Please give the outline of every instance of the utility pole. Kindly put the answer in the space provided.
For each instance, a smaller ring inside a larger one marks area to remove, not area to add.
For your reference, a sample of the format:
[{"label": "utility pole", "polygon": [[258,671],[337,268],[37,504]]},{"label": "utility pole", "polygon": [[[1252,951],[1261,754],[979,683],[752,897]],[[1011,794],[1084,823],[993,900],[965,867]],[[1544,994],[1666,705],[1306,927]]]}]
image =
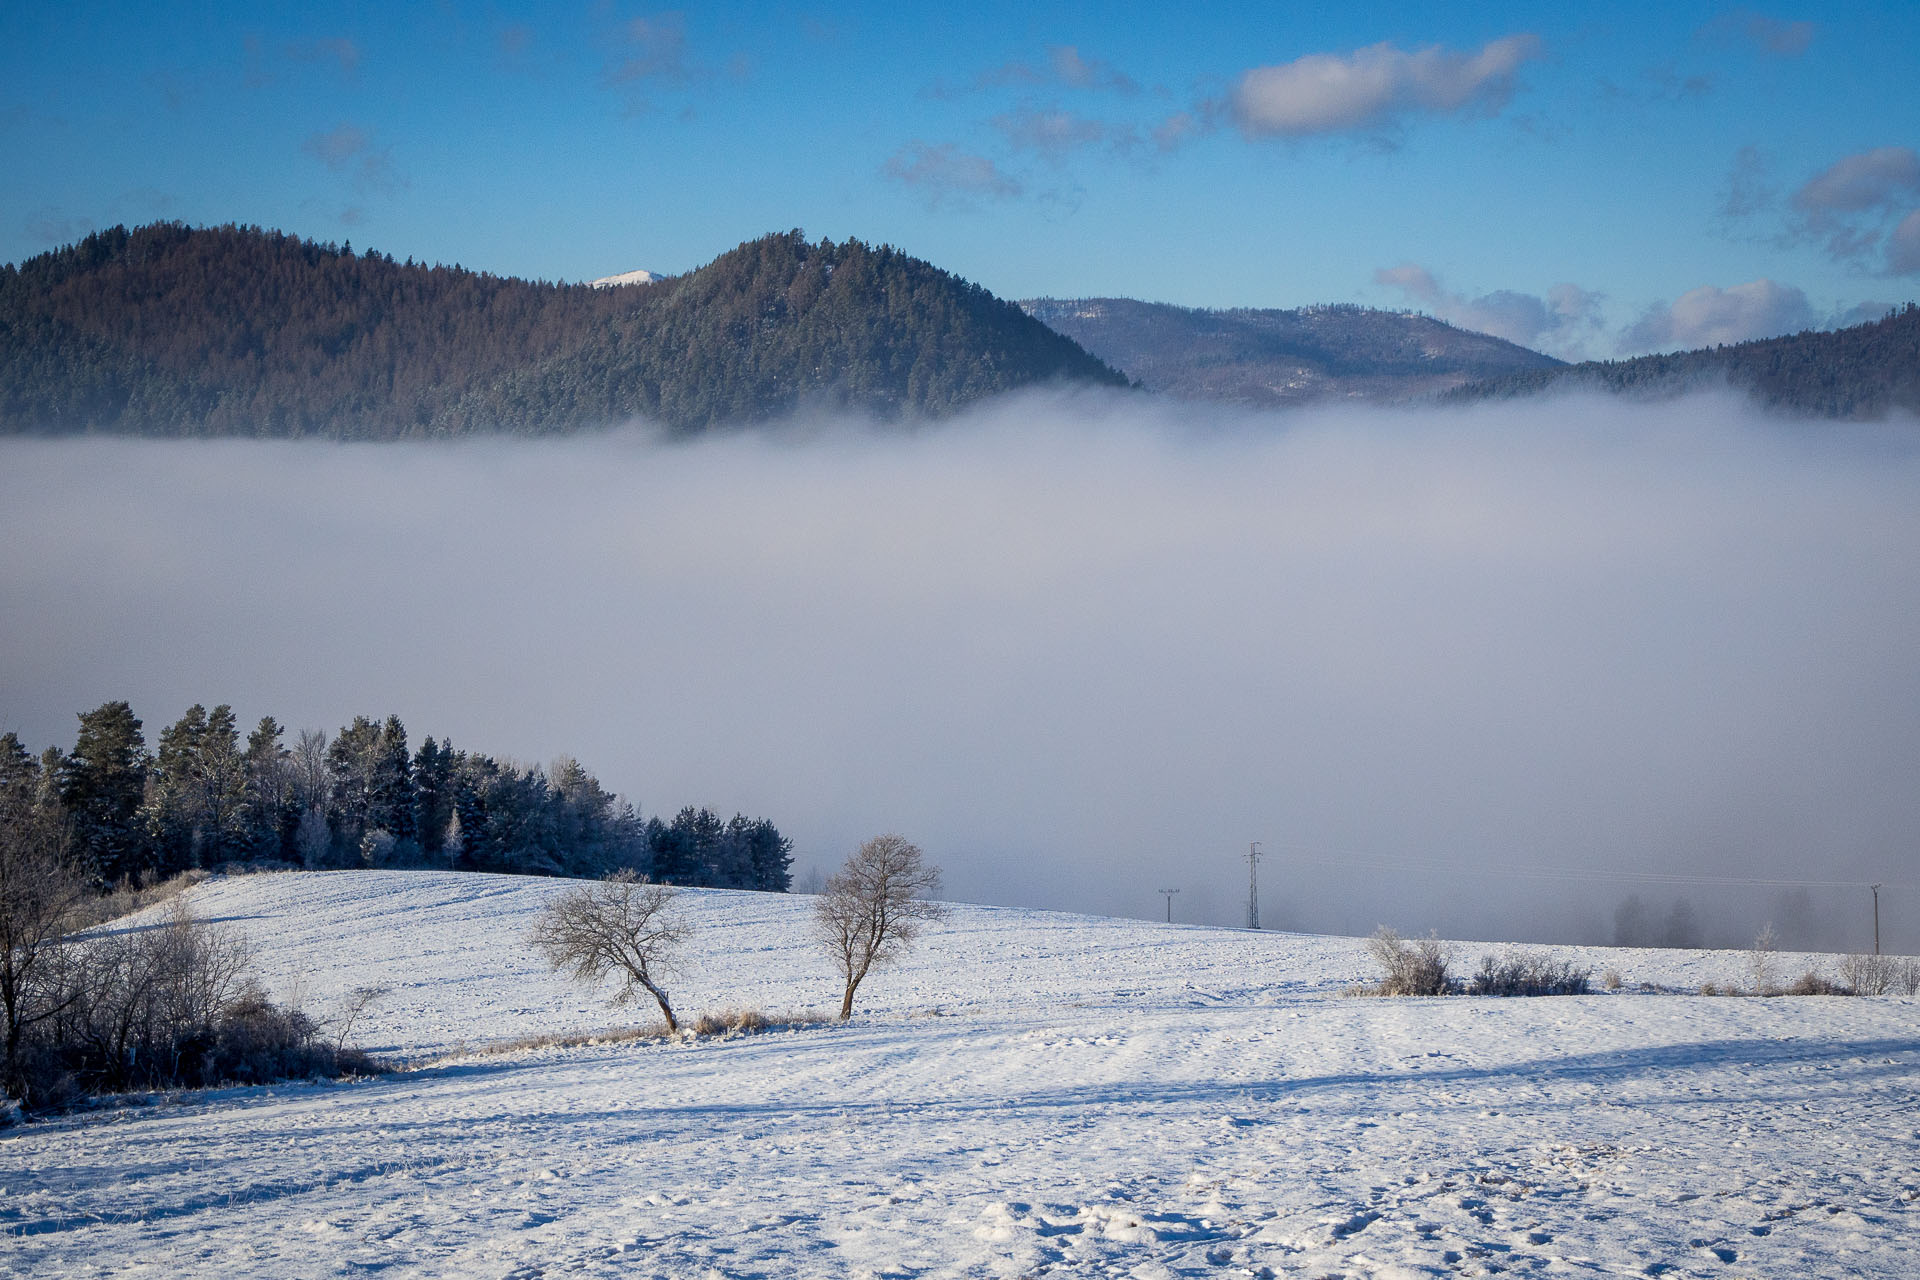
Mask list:
[{"label": "utility pole", "polygon": [[1261,856],[1259,840],[1250,843],[1249,853],[1246,855],[1250,872],[1247,914],[1247,928],[1255,930],[1260,929],[1257,893],[1257,864]]},{"label": "utility pole", "polygon": [[1881,955],[1878,898],[1879,891],[1883,886],[1878,883],[1870,885],[1873,897],[1874,949],[1875,956]]},{"label": "utility pole", "polygon": [[1171,897],[1181,891],[1177,888],[1171,889],[1162,889],[1157,891],[1166,897],[1166,922],[1171,923]]}]

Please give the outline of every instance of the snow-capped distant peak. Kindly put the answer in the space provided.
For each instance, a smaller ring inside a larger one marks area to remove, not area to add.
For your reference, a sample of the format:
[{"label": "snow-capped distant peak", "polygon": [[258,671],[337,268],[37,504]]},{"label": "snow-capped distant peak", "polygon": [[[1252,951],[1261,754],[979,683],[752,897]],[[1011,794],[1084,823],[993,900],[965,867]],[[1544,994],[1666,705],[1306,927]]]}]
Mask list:
[{"label": "snow-capped distant peak", "polygon": [[663,274],[642,269],[625,272],[589,281],[591,287],[604,288],[628,285],[655,283],[665,278]]}]

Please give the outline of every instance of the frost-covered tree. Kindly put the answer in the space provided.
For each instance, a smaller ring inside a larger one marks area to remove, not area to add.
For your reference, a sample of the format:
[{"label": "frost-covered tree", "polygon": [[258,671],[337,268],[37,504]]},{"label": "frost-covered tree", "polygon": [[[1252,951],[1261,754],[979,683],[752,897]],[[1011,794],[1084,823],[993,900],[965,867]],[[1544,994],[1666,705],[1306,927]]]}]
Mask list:
[{"label": "frost-covered tree", "polygon": [[552,898],[526,935],[552,969],[569,972],[578,981],[597,985],[611,975],[620,983],[612,1001],[620,1006],[630,1002],[643,990],[656,1001],[670,1032],[680,1027],[663,982],[691,929],[675,905],[676,889],[641,879],[623,871],[606,880],[577,885]]},{"label": "frost-covered tree", "polygon": [[816,929],[821,942],[844,981],[840,1020],[849,1019],[857,989],[872,970],[892,964],[910,948],[924,923],[944,917],[947,908],[928,898],[939,889],[940,870],[925,861],[922,849],[897,834],[885,834],[864,842],[829,881],[815,903]]},{"label": "frost-covered tree", "polygon": [[48,981],[49,970],[58,967],[59,953],[72,911],[87,894],[84,880],[75,867],[68,837],[66,818],[44,788],[42,770],[11,732],[0,737],[0,1012],[5,1018],[4,1090],[15,1098],[27,1095],[21,1069],[22,1038],[36,1023],[59,1014],[70,997]]},{"label": "frost-covered tree", "polygon": [[74,750],[61,762],[59,784],[61,799],[68,812],[80,856],[101,883],[111,884],[126,880],[147,869],[149,849],[140,820],[149,760],[141,730],[142,724],[126,701],[111,701],[80,715],[80,730]]}]

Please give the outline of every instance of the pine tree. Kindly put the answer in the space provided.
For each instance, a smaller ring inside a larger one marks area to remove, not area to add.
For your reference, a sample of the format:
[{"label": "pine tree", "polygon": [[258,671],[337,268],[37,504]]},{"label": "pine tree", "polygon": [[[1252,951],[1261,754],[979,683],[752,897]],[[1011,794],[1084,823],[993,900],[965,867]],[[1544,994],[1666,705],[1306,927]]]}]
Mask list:
[{"label": "pine tree", "polygon": [[151,852],[140,823],[149,759],[141,732],[141,723],[126,701],[111,701],[79,716],[80,728],[75,747],[61,762],[59,779],[60,799],[69,812],[75,844],[97,882],[109,885],[131,880],[152,867]]}]

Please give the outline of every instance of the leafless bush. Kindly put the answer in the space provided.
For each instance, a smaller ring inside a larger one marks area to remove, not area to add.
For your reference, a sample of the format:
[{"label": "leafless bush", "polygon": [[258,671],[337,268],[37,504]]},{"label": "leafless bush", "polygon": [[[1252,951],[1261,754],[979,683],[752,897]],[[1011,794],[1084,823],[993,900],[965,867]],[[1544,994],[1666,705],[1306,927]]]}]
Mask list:
[{"label": "leafless bush", "polygon": [[812,1028],[824,1025],[825,1020],[812,1012],[777,1012],[767,1015],[757,1010],[705,1012],[677,1033],[658,1022],[642,1026],[610,1028],[581,1032],[538,1033],[494,1041],[477,1046],[464,1046],[434,1061],[450,1061],[473,1056],[495,1056],[545,1048],[570,1048],[599,1045],[695,1038],[727,1038],[740,1035]]},{"label": "leafless bush", "polygon": [[1776,949],[1776,938],[1770,921],[1755,938],[1748,955],[1748,964],[1752,989],[1758,995],[1768,995],[1773,990],[1773,953]]},{"label": "leafless bush", "polygon": [[870,972],[895,962],[918,936],[923,923],[944,917],[947,908],[928,899],[939,889],[940,869],[925,862],[922,850],[899,835],[887,834],[865,841],[826,884],[815,902],[816,932],[844,981],[839,1019],[849,1019],[856,990]]},{"label": "leafless bush", "polygon": [[184,871],[164,880],[153,880],[150,875],[143,876],[141,882],[133,884],[123,883],[103,894],[89,897],[79,905],[71,919],[71,928],[78,930],[90,929],[126,917],[153,906],[173,899],[186,890],[206,880],[210,873],[204,870],[194,869]]},{"label": "leafless bush", "polygon": [[1611,967],[1604,971],[1601,979],[1603,987],[1609,991],[1618,991],[1624,986],[1624,978],[1617,969]]},{"label": "leafless bush", "polygon": [[1516,997],[1589,994],[1591,970],[1578,968],[1569,960],[1558,960],[1539,952],[1514,951],[1499,959],[1490,954],[1483,956],[1480,967],[1468,983],[1468,994],[1482,996]]},{"label": "leafless bush", "polygon": [[1920,959],[1906,957],[1899,960],[1896,976],[1899,988],[1904,995],[1911,997],[1920,994]]},{"label": "leafless bush", "polygon": [[724,1037],[759,1033],[781,1026],[793,1025],[791,1020],[776,1022],[758,1009],[707,1011],[694,1022],[693,1031],[701,1037]]},{"label": "leafless bush", "polygon": [[1843,957],[1839,969],[1841,981],[1857,995],[1874,996],[1890,993],[1899,979],[1899,966],[1894,957],[1875,954],[1856,954]]},{"label": "leafless bush", "polygon": [[657,1002],[669,1031],[680,1029],[662,981],[691,930],[674,908],[675,889],[622,872],[604,881],[586,883],[568,889],[549,902],[526,936],[553,969],[571,972],[576,980],[597,985],[610,975],[621,983],[612,1003],[624,1006],[643,990]]},{"label": "leafless bush", "polygon": [[237,935],[197,920],[178,902],[164,920],[72,940],[62,949],[56,975],[62,994],[57,1013],[33,1027],[23,1097],[32,1106],[56,1105],[76,1095],[223,1083],[255,1083],[289,1077],[376,1071],[379,1066],[362,1054],[322,1039],[314,1022],[300,1011],[273,1004],[250,978],[248,949]]},{"label": "leafless bush", "polygon": [[1433,996],[1449,994],[1456,986],[1448,977],[1448,957],[1436,935],[1408,941],[1389,928],[1382,925],[1367,942],[1369,954],[1384,972],[1381,982],[1368,990],[1373,994],[1388,996]]},{"label": "leafless bush", "polygon": [[331,1021],[334,1028],[336,1045],[343,1049],[350,1038],[355,1025],[371,1008],[391,994],[391,987],[384,984],[367,984],[352,989]]},{"label": "leafless bush", "polygon": [[1793,996],[1834,995],[1847,995],[1851,993],[1847,988],[1828,979],[1814,970],[1810,969],[1784,988],[1772,993]]}]

